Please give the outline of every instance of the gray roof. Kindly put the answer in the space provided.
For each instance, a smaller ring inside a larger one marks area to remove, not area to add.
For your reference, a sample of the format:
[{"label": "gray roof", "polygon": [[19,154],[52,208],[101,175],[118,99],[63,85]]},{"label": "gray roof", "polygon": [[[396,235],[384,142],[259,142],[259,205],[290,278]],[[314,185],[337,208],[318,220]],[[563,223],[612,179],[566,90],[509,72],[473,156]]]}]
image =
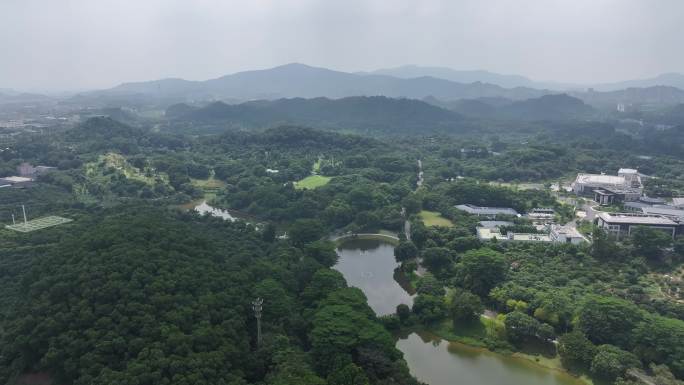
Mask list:
[{"label": "gray roof", "polygon": [[665,217],[658,215],[650,215],[626,213],[616,213],[601,212],[597,216],[606,222],[610,223],[623,224],[646,225],[676,226],[677,223]]},{"label": "gray roof", "polygon": [[648,207],[652,207],[651,205],[646,203],[640,202],[625,202],[624,205],[626,207],[634,209],[638,211],[641,211],[643,208]]},{"label": "gray roof", "polygon": [[462,204],[454,206],[458,209],[466,212],[471,214],[482,215],[518,215],[517,211],[511,208],[493,207],[482,207],[469,204]]},{"label": "gray roof", "polygon": [[640,202],[652,204],[664,204],[665,202],[665,200],[661,198],[659,198],[643,196],[639,198],[639,200]]},{"label": "gray roof", "polygon": [[661,215],[666,216],[672,218],[676,218],[680,220],[684,220],[684,209],[675,209],[677,208],[658,206],[660,207],[648,207],[642,208],[642,211],[647,214],[656,215]]},{"label": "gray roof", "polygon": [[672,199],[673,202],[671,203],[675,206],[680,206],[684,207],[684,197],[676,197]]},{"label": "gray roof", "polygon": [[493,228],[508,226],[513,226],[514,224],[513,222],[505,221],[480,221],[478,224],[479,227],[488,228],[492,229]]}]

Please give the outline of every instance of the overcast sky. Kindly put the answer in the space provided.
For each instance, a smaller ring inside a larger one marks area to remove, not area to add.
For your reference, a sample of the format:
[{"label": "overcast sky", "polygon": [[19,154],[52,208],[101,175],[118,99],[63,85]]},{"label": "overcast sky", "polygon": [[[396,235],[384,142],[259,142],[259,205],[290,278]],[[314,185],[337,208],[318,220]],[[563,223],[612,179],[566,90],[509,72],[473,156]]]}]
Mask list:
[{"label": "overcast sky", "polygon": [[612,81],[648,77],[665,72],[684,72],[684,0],[289,0],[0,0],[0,87],[30,90],[85,89],[109,87],[121,82],[173,77],[202,80],[244,70],[263,68],[294,62],[348,71],[366,70],[408,64],[445,66],[457,69],[484,69],[501,73],[520,74],[539,80],[585,83]]}]

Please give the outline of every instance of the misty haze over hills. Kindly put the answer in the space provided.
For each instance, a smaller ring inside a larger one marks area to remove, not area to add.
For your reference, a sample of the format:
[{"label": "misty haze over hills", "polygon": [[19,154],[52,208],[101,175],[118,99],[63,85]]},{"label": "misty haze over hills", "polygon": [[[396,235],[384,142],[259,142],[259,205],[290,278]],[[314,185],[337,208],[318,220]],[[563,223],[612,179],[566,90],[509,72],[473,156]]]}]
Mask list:
[{"label": "misty haze over hills", "polygon": [[429,96],[445,99],[452,99],[486,97],[504,97],[517,100],[540,96],[549,92],[522,87],[509,89],[497,85],[484,83],[459,83],[443,79],[425,76],[417,78],[405,79],[384,75],[360,75],[293,63],[269,69],[242,72],[201,82],[176,79],[167,79],[148,82],[126,83],[109,90],[94,93],[101,95],[144,94],[152,96],[184,96],[194,98],[236,98],[245,100],[258,99],[274,99],[288,97],[301,97],[305,98],[320,97],[338,98],[352,96],[369,96],[380,95],[391,97],[423,98]]},{"label": "misty haze over hills", "polygon": [[[180,79],[165,79],[143,82],[125,83],[110,89],[80,94],[80,98],[108,102],[129,98],[164,101],[167,105],[179,102],[222,100],[232,102],[255,100],[272,100],[284,98],[341,98],[355,96],[383,96],[397,98],[423,99],[431,97],[444,101],[486,98],[501,98],[518,101],[565,92],[560,84],[537,82],[518,75],[502,75],[485,71],[459,71],[438,67],[407,66],[365,73],[349,73],[295,63],[267,69],[241,72],[205,81],[192,81]],[[659,83],[670,83],[684,86],[681,75],[668,74],[656,78],[601,85],[592,89],[574,88],[568,91],[571,95],[591,104],[604,107],[619,103],[638,104],[659,104],[672,105],[684,102],[684,91],[673,86]],[[634,85],[627,90],[619,87]],[[543,85],[555,87],[542,88]]]}]

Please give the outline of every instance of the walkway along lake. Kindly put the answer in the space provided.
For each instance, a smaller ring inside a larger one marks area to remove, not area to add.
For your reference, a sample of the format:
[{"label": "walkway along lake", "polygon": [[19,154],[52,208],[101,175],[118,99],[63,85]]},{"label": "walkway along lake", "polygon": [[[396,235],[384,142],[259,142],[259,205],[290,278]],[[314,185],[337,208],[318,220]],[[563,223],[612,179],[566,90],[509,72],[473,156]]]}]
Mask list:
[{"label": "walkway along lake", "polygon": [[[562,372],[544,368],[526,359],[494,353],[487,350],[441,340],[430,334],[421,332],[402,337],[397,341],[397,348],[402,351],[411,373],[421,381],[431,385],[584,385],[582,381]],[[358,287],[366,294],[370,307],[379,315],[394,313],[398,304],[413,304],[413,298],[396,279],[402,277],[394,272],[399,265],[394,258],[394,245],[380,240],[352,239],[341,242],[337,250],[339,261],[334,268],[342,273],[350,286]]]}]

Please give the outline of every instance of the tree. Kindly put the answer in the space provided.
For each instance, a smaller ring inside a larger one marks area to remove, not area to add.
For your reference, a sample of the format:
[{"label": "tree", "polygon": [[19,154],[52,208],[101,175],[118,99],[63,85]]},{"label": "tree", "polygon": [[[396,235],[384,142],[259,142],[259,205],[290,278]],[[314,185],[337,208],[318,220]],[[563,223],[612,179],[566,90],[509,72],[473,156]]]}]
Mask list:
[{"label": "tree", "polygon": [[401,323],[404,324],[409,320],[411,314],[411,310],[409,306],[405,304],[399,304],[396,309],[396,313]]},{"label": "tree", "polygon": [[414,243],[410,241],[402,241],[394,248],[394,254],[397,261],[401,263],[416,257],[418,253],[418,250]]},{"label": "tree", "polygon": [[417,316],[421,323],[428,325],[436,322],[444,318],[447,314],[445,303],[443,298],[425,294],[419,294],[415,297],[412,311]]},{"label": "tree", "polygon": [[418,280],[416,286],[416,290],[418,294],[427,294],[438,297],[444,297],[445,293],[444,285],[439,281],[431,274],[426,274]]},{"label": "tree", "polygon": [[666,364],[670,367],[674,374],[684,379],[684,321],[655,315],[650,315],[637,325],[634,331],[636,348],[635,351],[645,362],[654,362],[660,364]]},{"label": "tree", "polygon": [[359,292],[360,296],[358,305],[365,305],[365,296],[356,288],[339,289],[342,295],[335,297],[334,293],[321,303],[312,320],[313,326],[309,335],[312,347],[311,352],[316,366],[319,372],[327,376],[342,364],[346,365],[352,362],[354,354],[363,346],[372,346],[384,354],[395,354],[394,344],[391,335],[379,323],[375,322],[372,310],[360,310],[357,304],[347,301],[351,298],[344,293]]},{"label": "tree", "polygon": [[538,321],[528,315],[518,311],[514,311],[507,314],[505,320],[506,334],[511,341],[518,343],[532,338],[536,338],[540,325]]},{"label": "tree", "polygon": [[341,273],[335,270],[327,269],[320,269],[315,272],[309,284],[302,293],[302,298],[306,304],[312,305],[325,298],[331,293],[339,289],[346,287],[346,281]]},{"label": "tree", "polygon": [[422,200],[415,194],[411,194],[407,196],[402,200],[402,205],[406,210],[407,214],[415,214],[421,211],[422,207]]},{"label": "tree", "polygon": [[614,241],[608,235],[605,231],[597,226],[594,226],[592,233],[592,238],[591,253],[593,257],[599,259],[604,260],[613,259],[617,259],[619,256],[618,248]]},{"label": "tree", "polygon": [[479,320],[480,316],[484,310],[484,307],[479,297],[471,292],[461,289],[455,289],[451,295],[449,302],[449,311],[454,322],[471,321]]},{"label": "tree", "polygon": [[276,238],[276,228],[274,224],[270,222],[269,222],[263,227],[262,234],[262,239],[266,242],[273,242]]},{"label": "tree", "polygon": [[334,371],[329,375],[327,379],[328,385],[368,385],[369,383],[368,379],[363,369],[352,363],[350,363],[342,368]]},{"label": "tree", "polygon": [[640,368],[641,364],[637,357],[633,354],[627,351],[621,349],[613,345],[606,344],[598,347],[591,364],[591,372],[598,377],[613,381],[618,377],[624,375],[628,368]]},{"label": "tree", "polygon": [[590,294],[581,304],[578,310],[577,322],[577,326],[593,343],[600,344],[612,343],[624,347],[631,347],[633,343],[632,331],[643,317],[640,309],[630,302],[620,299],[612,297],[605,297]]},{"label": "tree", "polygon": [[433,272],[438,273],[447,268],[452,264],[452,260],[449,254],[449,250],[445,248],[439,247],[432,247],[424,250],[423,255],[423,264],[429,269]]},{"label": "tree", "polygon": [[298,219],[289,227],[289,237],[293,244],[298,246],[318,240],[323,236],[325,229],[320,221],[312,219]]},{"label": "tree", "polygon": [[634,247],[635,254],[653,261],[660,261],[663,255],[663,249],[672,245],[672,239],[670,235],[660,230],[644,226],[638,226],[631,231],[631,240]]},{"label": "tree", "polygon": [[316,260],[322,265],[326,267],[331,267],[335,265],[338,260],[338,256],[335,250],[335,246],[333,242],[327,241],[316,241],[306,244],[303,248],[306,255]]},{"label": "tree", "polygon": [[575,364],[588,369],[596,353],[596,348],[582,332],[578,331],[574,331],[561,336],[558,341],[558,352],[565,365]]},{"label": "tree", "polygon": [[503,256],[499,253],[488,248],[477,249],[466,252],[457,265],[457,278],[465,288],[480,296],[487,296],[492,288],[504,280],[506,272],[506,265]]}]

